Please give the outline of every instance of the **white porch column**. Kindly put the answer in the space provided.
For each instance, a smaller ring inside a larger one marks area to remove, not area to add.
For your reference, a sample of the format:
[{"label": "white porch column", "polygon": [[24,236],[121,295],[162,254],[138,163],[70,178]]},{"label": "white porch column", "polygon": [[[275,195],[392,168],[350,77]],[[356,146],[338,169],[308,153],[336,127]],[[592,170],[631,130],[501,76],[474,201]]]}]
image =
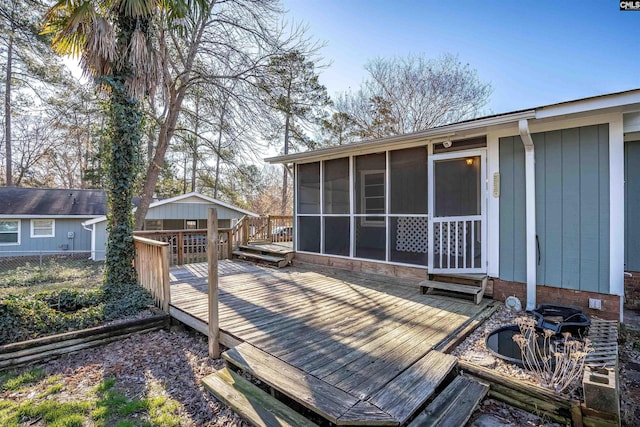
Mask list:
[{"label": "white porch column", "polygon": [[526,310],[533,310],[536,306],[536,241],[536,221],[535,188],[535,153],[533,141],[530,134],[527,119],[523,119],[519,121],[519,132],[523,142],[525,153],[525,190],[526,194],[525,198],[526,202],[526,265],[527,287],[527,299]]},{"label": "white porch column", "polygon": [[609,126],[609,165],[610,187],[610,216],[609,220],[610,234],[610,258],[609,262],[610,278],[610,294],[620,295],[620,321],[623,322],[624,290],[624,226],[625,218],[624,211],[625,207],[624,192],[624,138],[623,119],[621,113],[618,119],[610,121]]}]

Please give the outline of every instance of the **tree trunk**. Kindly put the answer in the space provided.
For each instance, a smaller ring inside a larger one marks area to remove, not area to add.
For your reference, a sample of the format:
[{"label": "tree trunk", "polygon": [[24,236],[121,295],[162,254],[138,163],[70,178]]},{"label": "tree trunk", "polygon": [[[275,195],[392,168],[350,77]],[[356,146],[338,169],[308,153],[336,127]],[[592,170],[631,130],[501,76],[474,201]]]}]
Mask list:
[{"label": "tree trunk", "polygon": [[141,230],[157,183],[158,178],[163,166],[165,155],[172,137],[174,133],[181,107],[186,91],[186,87],[182,86],[177,90],[177,94],[174,92],[169,105],[169,113],[166,120],[161,125],[157,144],[153,158],[146,171],[146,177],[143,188],[142,194],[139,201],[135,215],[134,230]]},{"label": "tree trunk", "polygon": [[183,184],[183,189],[182,193],[185,194],[187,193],[187,172],[188,154],[189,153],[185,152],[183,163],[183,180],[182,178]]},{"label": "tree trunk", "polygon": [[[134,230],[141,230],[151,201],[170,141],[173,136],[187,88],[187,83],[181,84],[176,81],[169,87],[169,99],[168,114],[166,119],[160,127],[157,146],[152,160],[147,167],[146,178],[135,215]],[[197,50],[201,42],[205,27],[213,4],[211,4],[203,13],[198,24],[198,29],[193,35],[183,72],[180,76],[179,82],[189,82],[191,73]],[[165,69],[165,74],[168,75],[168,70]]]},{"label": "tree trunk", "polygon": [[[284,155],[288,155],[289,150],[290,118],[291,118],[290,108],[291,92],[291,81],[290,79],[287,89],[287,102],[288,102],[285,121],[284,146]],[[288,174],[286,165],[283,165],[283,181],[282,194],[281,211],[281,215],[287,215],[288,182]]]},{"label": "tree trunk", "polygon": [[225,96],[220,114],[219,129],[219,133],[218,137],[216,154],[217,154],[215,173],[214,192],[214,198],[218,198],[219,180],[220,173],[221,151],[221,147],[223,131],[224,120],[224,116],[226,111],[228,100],[228,96]]},{"label": "tree trunk", "polygon": [[12,71],[13,45],[15,28],[15,24],[12,18],[11,29],[8,39],[5,90],[5,139],[6,161],[6,186],[10,187],[14,186],[13,180],[12,161],[12,148],[11,115],[11,89]]},{"label": "tree trunk", "polygon": [[127,95],[123,78],[112,86],[110,113],[112,133],[110,144],[111,160],[108,164],[108,178],[109,186],[108,197],[109,205],[108,224],[108,240],[106,257],[105,282],[107,289],[118,289],[114,292],[119,292],[122,285],[130,285],[136,282],[136,275],[133,265],[135,251],[133,242],[132,223],[132,208],[133,190],[135,178],[135,162],[136,150],[141,138],[140,126],[142,117],[139,108],[138,103]]},{"label": "tree trunk", "polygon": [[191,156],[192,154],[191,175],[191,192],[195,192],[196,186],[197,169],[198,153],[199,122],[199,106],[200,100],[198,95],[196,99],[195,110],[195,119],[194,132],[195,136],[194,138],[194,142],[191,148],[192,149]]},{"label": "tree trunk", "polygon": [[[287,213],[288,184],[288,173],[286,165],[283,165],[283,181],[282,194],[281,211],[281,215],[286,215]],[[290,120],[289,114],[287,114],[285,122],[285,132],[284,155],[288,155],[289,142]]]}]

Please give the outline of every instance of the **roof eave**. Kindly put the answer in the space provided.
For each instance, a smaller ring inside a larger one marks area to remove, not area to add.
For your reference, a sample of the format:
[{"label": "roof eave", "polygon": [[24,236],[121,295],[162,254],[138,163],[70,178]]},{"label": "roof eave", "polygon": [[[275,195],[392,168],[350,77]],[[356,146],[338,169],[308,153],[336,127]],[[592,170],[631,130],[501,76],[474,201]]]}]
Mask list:
[{"label": "roof eave", "polygon": [[532,109],[508,114],[463,122],[443,126],[409,134],[400,135],[327,148],[306,152],[268,158],[263,160],[272,164],[285,163],[296,163],[300,161],[306,161],[318,158],[323,158],[334,157],[344,153],[348,153],[362,149],[373,150],[386,148],[387,146],[420,141],[430,141],[449,138],[459,132],[483,128],[490,126],[494,126],[515,123],[522,119],[533,119],[536,115],[536,111]]}]

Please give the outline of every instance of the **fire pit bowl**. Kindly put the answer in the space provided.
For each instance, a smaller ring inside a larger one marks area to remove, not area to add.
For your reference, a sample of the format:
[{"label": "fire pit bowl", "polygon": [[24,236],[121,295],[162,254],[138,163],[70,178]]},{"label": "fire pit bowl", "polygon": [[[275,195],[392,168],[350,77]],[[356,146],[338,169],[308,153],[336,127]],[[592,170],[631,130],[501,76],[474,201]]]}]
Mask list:
[{"label": "fire pit bowl", "polygon": [[[524,367],[521,350],[518,344],[513,340],[513,336],[521,333],[519,326],[512,324],[497,328],[486,337],[485,343],[488,350],[495,356],[507,362],[515,364],[521,367]],[[544,349],[544,335],[541,329],[536,328],[536,333],[539,347]]]},{"label": "fire pit bowl", "polygon": [[551,330],[557,334],[567,332],[571,333],[573,337],[584,337],[590,325],[590,320],[583,311],[574,307],[558,305],[542,304],[532,311],[533,315],[537,318],[539,328]]}]

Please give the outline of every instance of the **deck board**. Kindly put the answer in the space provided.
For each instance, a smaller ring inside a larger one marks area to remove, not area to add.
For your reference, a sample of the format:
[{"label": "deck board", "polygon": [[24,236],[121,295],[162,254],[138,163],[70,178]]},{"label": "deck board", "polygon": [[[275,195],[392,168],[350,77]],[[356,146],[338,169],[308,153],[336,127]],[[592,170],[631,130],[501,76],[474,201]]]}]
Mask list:
[{"label": "deck board", "polygon": [[[417,280],[412,281],[376,275],[308,267],[290,267],[279,270],[238,261],[220,261],[219,266],[219,321],[222,334],[249,344],[305,373],[340,390],[363,405],[355,405],[345,416],[352,423],[354,417],[367,417],[367,400],[375,396],[386,396],[395,381],[463,324],[487,308],[487,300],[478,305],[470,301],[446,297],[421,294]],[[172,306],[207,323],[207,264],[174,268],[171,273],[172,281],[171,290]],[[396,418],[410,409],[388,408],[384,411]],[[392,400],[390,406],[401,405]],[[389,422],[381,417],[378,422]]]}]

